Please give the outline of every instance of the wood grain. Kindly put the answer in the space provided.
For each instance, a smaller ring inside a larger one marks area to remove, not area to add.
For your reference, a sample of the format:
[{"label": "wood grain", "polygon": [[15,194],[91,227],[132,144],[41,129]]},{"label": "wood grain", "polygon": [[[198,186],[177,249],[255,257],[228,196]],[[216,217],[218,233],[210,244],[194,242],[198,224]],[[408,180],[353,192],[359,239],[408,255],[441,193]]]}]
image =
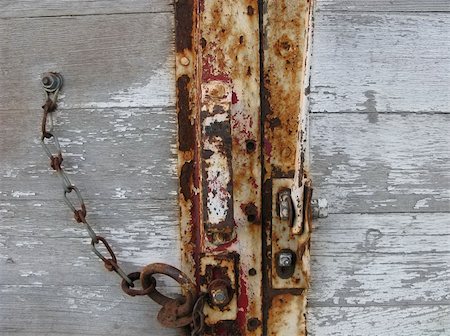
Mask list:
[{"label": "wood grain", "polygon": [[[62,200],[36,201],[17,200],[13,202],[0,202],[0,216],[2,223],[0,230],[0,262],[2,269],[0,273],[0,285],[83,285],[87,286],[91,285],[107,284],[116,286],[119,282],[118,278],[104,269],[102,262],[91,252],[90,239],[83,226],[76,223]],[[104,236],[111,244],[121,265],[126,272],[133,272],[152,262],[165,262],[179,266],[180,249],[179,242],[179,230],[176,218],[176,201],[135,200],[131,201],[123,200],[97,201],[88,200],[88,221],[99,235]],[[163,284],[171,283],[163,280]]]},{"label": "wood grain", "polygon": [[173,12],[172,2],[168,0],[153,0],[149,1],[139,0],[74,0],[43,0],[39,1],[21,0],[16,1],[4,0],[0,0],[0,18],[25,17],[38,17],[42,16],[46,17],[57,16],[92,15],[120,13],[126,14],[133,13],[140,13],[144,12],[148,13]]},{"label": "wood grain", "polygon": [[[175,143],[176,139],[175,111],[171,108],[112,108],[108,109],[68,109],[57,112],[55,132],[59,136],[65,159],[63,164],[74,183],[78,185],[87,199],[105,200],[124,199],[161,199],[175,201],[177,188]],[[61,200],[62,190],[58,175],[49,168],[48,160],[41,147],[38,134],[41,112],[38,108],[34,111],[20,110],[0,112],[2,131],[0,135],[0,151],[5,159],[0,161],[0,199],[20,200],[25,199],[37,200],[54,199]]]},{"label": "wood grain", "polygon": [[450,306],[446,305],[419,305],[415,306],[379,307],[318,307],[310,308],[308,316],[309,325],[308,330],[312,336],[375,336],[384,335],[395,336],[399,335],[430,336],[441,336],[448,335],[450,322]]},{"label": "wood grain", "polygon": [[333,215],[328,218],[316,221],[312,244],[312,289],[309,296],[309,303],[312,307],[321,306],[404,306],[420,304],[425,305],[435,304],[440,305],[450,305],[450,297],[447,286],[441,285],[450,282],[450,230],[448,213],[430,213],[428,214],[369,214]]},{"label": "wood grain", "polygon": [[450,112],[450,59],[448,55],[450,48],[450,24],[450,13],[405,14],[391,13],[340,13],[325,11],[316,13],[311,78],[311,111],[334,112],[354,111],[375,112]]},{"label": "wood grain", "polygon": [[[69,175],[86,196],[90,223],[111,242],[125,271],[133,271],[152,260],[179,264],[179,245],[175,140],[172,8],[168,1],[56,1],[2,1],[0,18],[0,126],[0,309],[0,335],[174,335],[178,332],[161,328],[155,319],[158,307],[144,298],[129,298],[120,291],[117,277],[106,271],[90,250],[89,239],[82,227],[76,224],[62,201],[60,182],[50,168],[37,140],[42,98],[39,75],[48,70],[62,71],[66,81],[57,118]],[[383,0],[368,2],[321,0],[316,15],[311,93],[313,112],[327,111],[332,113],[314,113],[311,118],[312,170],[316,197],[323,196],[330,201],[331,217],[315,222],[312,247],[312,285],[309,303],[309,334],[319,336],[425,335],[440,336],[449,334],[450,316],[448,285],[450,278],[449,213],[450,207],[450,137],[447,132],[449,105],[449,13],[428,13],[447,10],[447,1],[420,2],[395,0],[390,6]],[[162,287],[172,294],[178,290],[175,283],[161,279]]]},{"label": "wood grain", "polygon": [[44,99],[40,81],[41,75],[48,71],[59,71],[64,75],[65,83],[59,105],[60,109],[71,108],[95,108],[165,106],[174,105],[174,96],[173,15],[169,13],[152,14],[108,15],[71,17],[0,20],[0,67],[3,78],[0,82],[0,110],[38,110]]},{"label": "wood grain", "polygon": [[[159,307],[147,298],[141,297],[133,298],[125,295],[118,286],[112,286],[108,284],[93,284],[86,286],[75,285],[69,286],[47,285],[16,285],[0,286],[0,335],[26,336],[35,335],[58,335],[71,336],[78,335],[101,336],[115,335],[119,336],[128,335],[142,335],[163,336],[180,335],[177,330],[163,328],[155,320]],[[62,270],[53,276],[57,278]]]},{"label": "wood grain", "polygon": [[450,134],[445,126],[450,123],[450,114],[409,114],[350,113],[322,114],[312,114],[310,131],[311,139],[312,171],[315,188],[314,197],[324,197],[328,199],[331,213],[364,212],[417,212],[450,211]]},{"label": "wood grain", "polygon": [[429,0],[427,1],[413,0],[340,0],[318,0],[316,3],[317,10],[339,11],[352,12],[356,11],[361,12],[446,12],[450,11],[450,3],[446,0]]}]

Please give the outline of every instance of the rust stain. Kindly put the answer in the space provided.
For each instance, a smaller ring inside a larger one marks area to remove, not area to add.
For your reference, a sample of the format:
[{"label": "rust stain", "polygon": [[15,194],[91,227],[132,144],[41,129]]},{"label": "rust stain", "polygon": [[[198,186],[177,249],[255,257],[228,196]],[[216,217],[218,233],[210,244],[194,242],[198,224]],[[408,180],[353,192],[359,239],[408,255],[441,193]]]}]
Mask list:
[{"label": "rust stain", "polygon": [[[270,143],[272,149],[271,158],[271,166],[280,172],[279,176],[287,176],[296,168],[296,148],[298,148],[300,114],[307,111],[301,111],[301,84],[304,71],[304,60],[305,40],[298,38],[298,34],[305,31],[309,16],[308,7],[302,6],[302,2],[291,2],[284,0],[282,1],[268,1],[268,14],[270,18],[270,24],[265,31],[265,39],[267,44],[264,49],[264,97],[265,135],[266,141]],[[282,154],[286,147],[291,148],[291,154],[287,156]]]},{"label": "rust stain", "polygon": [[181,75],[177,80],[177,93],[178,101],[177,99],[178,113],[178,138],[179,136],[178,144],[179,150],[184,151],[194,150],[195,136],[195,130],[194,126],[191,121],[192,115],[192,111],[191,107],[190,98],[189,84],[191,80],[188,75]]},{"label": "rust stain", "polygon": [[306,291],[298,293],[286,293],[281,292],[274,296],[271,302],[271,308],[268,323],[268,330],[267,335],[273,336],[286,335],[306,336],[307,333],[306,328]]},{"label": "rust stain", "polygon": [[185,201],[186,201],[191,198],[193,178],[194,168],[194,163],[191,161],[189,161],[184,163],[181,169],[180,180],[180,189]]},{"label": "rust stain", "polygon": [[194,14],[194,8],[195,0],[176,0],[175,20],[176,28],[175,26],[176,36],[176,52],[182,52],[186,49],[192,50],[193,39],[194,19],[193,12]]}]

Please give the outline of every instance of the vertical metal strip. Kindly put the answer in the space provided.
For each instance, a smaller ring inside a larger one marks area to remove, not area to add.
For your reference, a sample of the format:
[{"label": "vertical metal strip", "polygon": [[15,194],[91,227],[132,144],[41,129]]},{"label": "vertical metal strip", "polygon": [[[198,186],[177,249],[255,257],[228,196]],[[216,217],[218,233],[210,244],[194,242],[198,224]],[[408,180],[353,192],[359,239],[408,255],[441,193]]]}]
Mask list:
[{"label": "vertical metal strip", "polygon": [[[259,92],[260,88],[259,59],[259,28],[257,0],[244,1],[224,0],[205,0],[201,7],[200,22],[202,75],[201,84],[203,93],[214,91],[219,98],[229,103],[229,123],[224,108],[220,108],[221,104],[216,104],[217,118],[222,117],[222,123],[216,123],[215,138],[219,143],[229,145],[222,147],[217,157],[227,156],[231,147],[231,164],[232,188],[226,188],[224,184],[221,189],[228,189],[229,195],[223,194],[232,200],[232,209],[227,209],[232,213],[231,222],[225,225],[226,230],[230,230],[230,224],[234,226],[234,233],[221,242],[216,241],[207,247],[206,254],[225,255],[235,252],[238,256],[238,264],[236,268],[238,272],[236,320],[227,326],[229,335],[261,335],[262,316],[261,311],[261,227],[260,223],[261,205],[261,169],[259,151],[260,147],[260,101]],[[202,162],[202,169],[214,175],[205,157]],[[205,190],[204,201],[211,206],[212,197],[208,197]],[[227,141],[228,126],[231,132],[230,144]],[[219,326],[212,330],[220,335],[221,330]],[[225,164],[221,174],[226,173],[229,166]],[[202,103],[206,103],[206,95],[202,94]],[[212,189],[211,195],[220,191]],[[224,219],[231,216],[222,214]]]},{"label": "vertical metal strip", "polygon": [[239,1],[231,0],[178,0],[175,5],[176,21],[176,43],[177,109],[178,117],[181,226],[183,269],[186,273],[196,277],[197,283],[203,291],[215,276],[228,276],[233,287],[233,298],[225,311],[212,307],[204,308],[207,313],[205,335],[262,335],[262,302],[261,191],[261,151],[260,76],[258,0]]},{"label": "vertical metal strip", "polygon": [[198,156],[197,131],[198,125],[197,112],[199,108],[197,81],[198,64],[197,60],[198,54],[198,0],[176,0],[175,5],[175,36],[176,58],[176,104],[178,120],[178,159],[179,189],[180,221],[182,260],[182,271],[193,279],[198,277],[198,273],[194,267],[198,262],[201,245],[198,222],[201,215],[200,200],[201,196],[199,192],[200,180],[196,161]]},{"label": "vertical metal strip", "polygon": [[[306,290],[309,280],[309,255],[310,221],[305,217],[304,200],[310,198],[311,191],[306,158],[307,152],[306,134],[307,116],[307,104],[306,97],[308,89],[307,77],[312,5],[309,0],[292,1],[286,0],[262,0],[264,10],[262,14],[262,52],[263,84],[262,95],[263,131],[263,207],[264,217],[263,248],[267,257],[264,261],[265,274],[264,281],[264,335],[306,335]],[[277,211],[277,195],[286,188],[291,192],[295,211],[293,224],[281,219]],[[277,257],[282,251],[292,251],[294,267],[292,276],[283,278],[277,269],[278,262]]]}]

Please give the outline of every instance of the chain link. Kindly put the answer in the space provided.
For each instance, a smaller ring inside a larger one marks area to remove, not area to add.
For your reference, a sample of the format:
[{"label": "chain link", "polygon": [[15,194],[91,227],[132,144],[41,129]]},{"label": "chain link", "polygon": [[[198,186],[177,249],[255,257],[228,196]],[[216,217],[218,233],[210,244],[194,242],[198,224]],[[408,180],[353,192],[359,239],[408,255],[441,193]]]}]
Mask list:
[{"label": "chain link", "polygon": [[[96,233],[86,219],[87,211],[84,200],[80,191],[76,185],[72,182],[62,166],[63,158],[60,143],[54,129],[53,113],[57,107],[57,102],[58,95],[63,83],[63,79],[61,75],[56,73],[46,73],[42,81],[46,95],[46,101],[43,107],[43,115],[41,125],[41,143],[45,152],[50,160],[50,165],[58,174],[61,180],[64,194],[63,193],[64,200],[68,207],[74,213],[74,219],[79,223],[83,223],[91,239],[92,250],[98,258],[102,260],[106,268],[110,271],[116,272],[130,287],[134,287],[134,283],[120,267],[117,262],[117,259],[110,245],[106,239]],[[103,255],[96,247],[101,242],[109,254],[108,258]],[[78,208],[68,196],[74,191],[77,199]]]},{"label": "chain link", "polygon": [[[134,272],[127,275],[118,264],[116,256],[109,242],[103,237],[97,234],[86,219],[87,209],[81,193],[77,186],[71,181],[62,164],[64,160],[59,140],[54,129],[53,113],[57,107],[57,100],[59,92],[63,84],[63,77],[57,73],[46,73],[42,80],[46,96],[46,100],[43,106],[43,115],[41,123],[41,144],[50,161],[50,167],[56,171],[62,182],[63,198],[69,209],[73,212],[75,221],[84,225],[91,240],[92,251],[104,264],[106,269],[115,272],[122,280],[121,286],[124,292],[131,296],[148,296],[163,307],[158,315],[158,320],[164,325],[170,327],[180,327],[192,324],[192,336],[199,336],[203,334],[205,317],[203,311],[206,300],[205,292],[198,296],[194,285],[185,274],[170,265],[162,264],[151,264],[146,266],[142,272]],[[156,281],[152,274],[164,274],[178,281],[182,287],[184,294],[181,299],[171,299],[161,294],[156,288]],[[103,245],[108,254],[105,256],[98,248],[99,243]],[[139,279],[141,283],[142,289],[135,289],[134,283]],[[70,195],[75,195],[75,199],[71,200]]]},{"label": "chain link", "polygon": [[205,317],[204,312],[203,312],[207,297],[207,293],[203,293],[201,294],[200,294],[193,308],[192,317],[193,321],[193,325],[191,333],[191,336],[199,336],[203,335],[204,331],[205,323]]}]

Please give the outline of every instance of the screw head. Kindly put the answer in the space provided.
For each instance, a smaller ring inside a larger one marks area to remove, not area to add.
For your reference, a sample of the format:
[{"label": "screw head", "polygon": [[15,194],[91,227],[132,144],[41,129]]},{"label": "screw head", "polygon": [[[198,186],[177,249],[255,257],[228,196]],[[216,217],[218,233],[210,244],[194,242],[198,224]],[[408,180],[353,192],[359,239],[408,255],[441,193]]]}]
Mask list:
[{"label": "screw head", "polygon": [[293,257],[291,253],[285,252],[283,252],[279,254],[278,261],[278,265],[281,267],[288,267],[292,266],[293,261]]},{"label": "screw head", "polygon": [[186,66],[190,64],[190,60],[186,57],[183,57],[180,59],[180,63],[184,66]]}]

